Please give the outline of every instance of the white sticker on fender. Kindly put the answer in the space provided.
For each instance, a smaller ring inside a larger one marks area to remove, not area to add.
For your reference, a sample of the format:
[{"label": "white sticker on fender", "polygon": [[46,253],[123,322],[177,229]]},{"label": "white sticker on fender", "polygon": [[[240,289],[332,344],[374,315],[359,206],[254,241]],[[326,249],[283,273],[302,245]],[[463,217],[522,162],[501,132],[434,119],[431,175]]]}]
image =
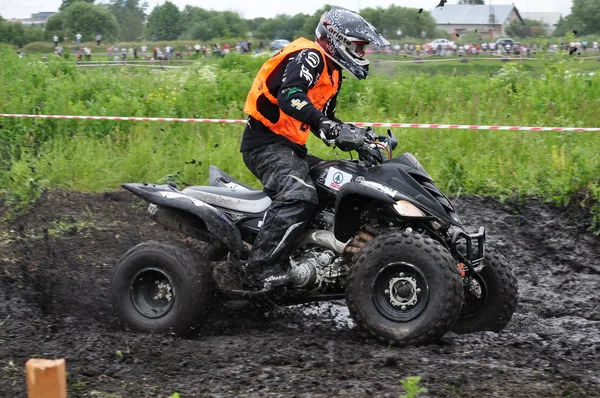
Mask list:
[{"label": "white sticker on fender", "polygon": [[333,167],[330,167],[326,177],[325,184],[328,187],[338,190],[345,184],[351,181],[353,176],[350,174],[340,170]]},{"label": "white sticker on fender", "polygon": [[168,199],[182,199],[187,200],[194,204],[195,206],[200,207],[208,207],[213,208],[210,205],[200,200],[191,197],[187,195],[175,192],[161,191],[157,193]]}]

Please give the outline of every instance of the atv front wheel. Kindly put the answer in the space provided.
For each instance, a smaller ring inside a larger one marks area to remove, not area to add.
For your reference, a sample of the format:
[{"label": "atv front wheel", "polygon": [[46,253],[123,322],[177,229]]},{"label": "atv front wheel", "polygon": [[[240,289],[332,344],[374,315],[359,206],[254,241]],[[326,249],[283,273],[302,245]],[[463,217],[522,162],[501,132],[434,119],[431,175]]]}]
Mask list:
[{"label": "atv front wheel", "polygon": [[484,268],[479,273],[467,278],[463,281],[465,299],[459,319],[451,330],[457,333],[462,334],[480,331],[491,331],[498,332],[504,329],[511,319],[516,307],[518,298],[518,284],[511,265],[507,260],[492,248],[486,246],[484,262]]},{"label": "atv front wheel", "polygon": [[112,304],[119,318],[131,328],[139,332],[172,333],[182,335],[189,331],[191,327],[201,324],[215,297],[212,273],[207,261],[197,252],[187,245],[177,242],[167,242],[149,241],[137,245],[128,251],[120,260],[114,272],[112,282]]},{"label": "atv front wheel", "polygon": [[463,300],[463,289],[461,279],[451,254],[437,242],[420,234],[412,232],[397,232],[387,235],[379,236],[367,244],[356,259],[349,274],[346,295],[347,302],[351,315],[359,327],[381,340],[401,345],[419,345],[433,343],[447,333],[458,318]]}]

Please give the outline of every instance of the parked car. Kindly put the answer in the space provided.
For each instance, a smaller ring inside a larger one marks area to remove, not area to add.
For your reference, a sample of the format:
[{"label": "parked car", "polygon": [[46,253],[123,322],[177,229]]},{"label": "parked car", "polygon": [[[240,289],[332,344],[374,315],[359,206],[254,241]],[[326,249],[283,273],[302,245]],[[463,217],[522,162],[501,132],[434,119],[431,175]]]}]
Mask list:
[{"label": "parked car", "polygon": [[287,40],[283,39],[277,39],[270,43],[270,46],[271,50],[280,50],[284,48],[291,43]]},{"label": "parked car", "polygon": [[447,39],[437,39],[426,45],[429,46],[433,48],[437,48],[440,45],[442,45],[442,47],[446,47],[448,45],[454,45],[454,42]]},{"label": "parked car", "polygon": [[499,46],[506,46],[507,44],[511,46],[511,48],[514,48],[515,44],[516,46],[520,46],[520,43],[513,40],[514,39],[508,38],[501,38],[496,41],[496,45]]}]

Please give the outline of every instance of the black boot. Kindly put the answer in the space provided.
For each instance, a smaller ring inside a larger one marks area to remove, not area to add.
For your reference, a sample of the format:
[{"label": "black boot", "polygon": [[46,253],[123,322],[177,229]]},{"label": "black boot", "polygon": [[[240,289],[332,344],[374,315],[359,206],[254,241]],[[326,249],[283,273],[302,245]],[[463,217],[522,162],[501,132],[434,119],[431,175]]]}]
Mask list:
[{"label": "black boot", "polygon": [[213,276],[219,287],[223,292],[228,291],[237,290],[262,288],[263,284],[249,272],[247,264],[234,257],[229,253],[227,260],[217,262],[213,269]]},{"label": "black boot", "polygon": [[248,295],[257,294],[263,294],[268,292],[274,288],[288,284],[291,280],[289,274],[278,265],[272,265],[245,263],[230,255],[227,260],[218,262],[213,268],[213,276],[221,291],[228,293]]},{"label": "black boot", "polygon": [[289,272],[282,269],[282,267],[277,264],[271,265],[263,265],[262,267],[258,267],[255,265],[250,269],[259,269],[258,273],[257,271],[252,272],[253,279],[263,285],[263,289],[269,290],[273,288],[286,285],[291,282],[291,278]]}]

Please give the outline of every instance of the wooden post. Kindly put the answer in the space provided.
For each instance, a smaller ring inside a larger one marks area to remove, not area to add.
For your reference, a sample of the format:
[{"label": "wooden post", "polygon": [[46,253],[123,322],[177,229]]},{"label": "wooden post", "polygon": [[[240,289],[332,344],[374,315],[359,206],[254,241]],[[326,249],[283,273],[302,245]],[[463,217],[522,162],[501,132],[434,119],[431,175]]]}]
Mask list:
[{"label": "wooden post", "polygon": [[64,359],[52,360],[32,358],[26,362],[26,370],[28,398],[67,398],[66,383],[66,367]]}]

